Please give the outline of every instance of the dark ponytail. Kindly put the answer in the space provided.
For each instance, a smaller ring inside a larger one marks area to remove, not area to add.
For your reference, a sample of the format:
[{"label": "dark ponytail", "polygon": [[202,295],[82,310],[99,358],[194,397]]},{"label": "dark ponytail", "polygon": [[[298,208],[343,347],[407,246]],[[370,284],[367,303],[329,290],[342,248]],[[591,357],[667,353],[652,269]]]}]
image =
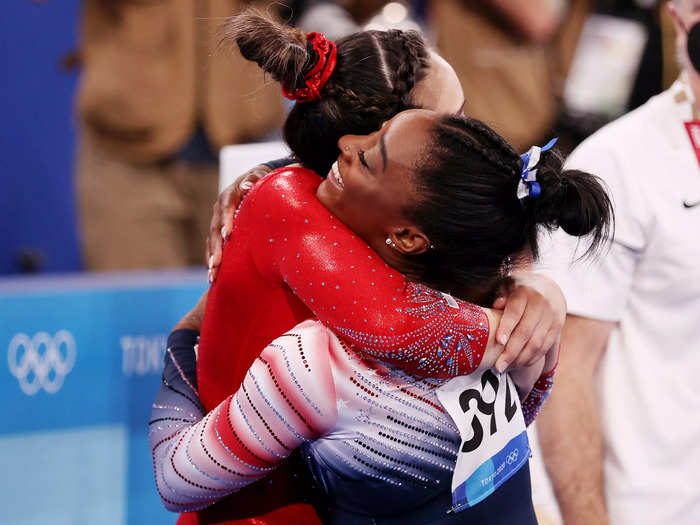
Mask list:
[{"label": "dark ponytail", "polygon": [[268,73],[278,82],[292,89],[303,86],[304,81],[304,74],[313,67],[313,63],[317,58],[312,50],[307,49],[307,42],[305,34],[302,30],[281,24],[266,16],[256,9],[252,8],[230,18],[223,24],[221,44],[226,45],[236,44],[245,59],[257,63],[262,70]]},{"label": "dark ponytail", "polygon": [[605,240],[609,238],[614,215],[611,201],[599,178],[583,171],[562,169],[563,158],[555,149],[543,153],[537,168],[537,178],[542,188],[541,196],[533,199],[527,198],[523,204],[532,215],[532,220],[551,231],[559,227],[572,236],[578,237],[589,236],[589,245],[583,256],[596,254]]},{"label": "dark ponytail", "polygon": [[[411,96],[414,86],[424,78],[428,65],[428,51],[422,38],[418,32],[392,30],[359,32],[337,40],[337,62],[333,72],[321,91],[322,99],[312,102],[295,104],[284,125],[283,135],[291,150],[305,166],[325,177],[339,154],[337,143],[342,136],[350,134],[362,135],[372,133],[381,127],[382,123],[401,111],[414,107]],[[223,27],[223,43],[235,44],[246,59],[253,61],[289,90],[304,86],[304,74],[311,70],[319,57],[306,43],[305,35],[301,30],[285,26],[254,10],[248,9],[228,20]]]},{"label": "dark ponytail", "polygon": [[541,185],[541,196],[518,200],[517,192],[522,166],[522,159],[505,140],[483,123],[475,119],[451,116],[437,117],[425,158],[417,168],[414,180],[417,194],[416,203],[404,211],[427,235],[434,247],[417,256],[406,256],[402,265],[411,276],[433,287],[472,301],[488,304],[503,278],[504,261],[509,256],[514,265],[538,256],[538,233],[543,229],[552,230],[560,226],[568,233],[578,237],[589,236],[590,243],[585,254],[594,254],[607,239],[613,224],[613,212],[611,202],[600,180],[591,174],[572,170],[562,170],[562,157],[554,150],[543,152],[537,168],[537,180]]}]

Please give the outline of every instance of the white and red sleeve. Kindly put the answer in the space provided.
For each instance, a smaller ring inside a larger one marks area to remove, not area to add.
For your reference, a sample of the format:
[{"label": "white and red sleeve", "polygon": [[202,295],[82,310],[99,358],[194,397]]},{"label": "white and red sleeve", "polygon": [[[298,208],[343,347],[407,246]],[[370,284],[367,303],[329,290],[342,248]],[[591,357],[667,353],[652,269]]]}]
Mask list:
[{"label": "white and red sleeve", "polygon": [[168,439],[152,447],[157,487],[162,500],[169,510],[180,512],[202,509],[229,494],[265,476],[304,442],[326,435],[337,423],[336,392],[330,365],[328,332],[320,323],[306,321],[269,344],[249,370],[240,389],[196,423],[181,422],[182,426]]}]

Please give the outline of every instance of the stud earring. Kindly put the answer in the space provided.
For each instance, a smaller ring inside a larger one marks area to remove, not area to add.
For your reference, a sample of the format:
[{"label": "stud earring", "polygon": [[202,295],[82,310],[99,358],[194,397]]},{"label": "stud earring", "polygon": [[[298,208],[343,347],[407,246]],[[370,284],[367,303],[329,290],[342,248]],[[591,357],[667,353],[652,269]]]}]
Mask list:
[{"label": "stud earring", "polygon": [[510,256],[506,256],[502,264],[501,268],[501,272],[502,276],[507,277],[511,276],[513,264],[512,266],[512,260]]},{"label": "stud earring", "polygon": [[390,237],[387,237],[385,241],[385,244],[388,246],[392,246],[390,247],[396,248],[396,246],[395,242],[392,241]]}]

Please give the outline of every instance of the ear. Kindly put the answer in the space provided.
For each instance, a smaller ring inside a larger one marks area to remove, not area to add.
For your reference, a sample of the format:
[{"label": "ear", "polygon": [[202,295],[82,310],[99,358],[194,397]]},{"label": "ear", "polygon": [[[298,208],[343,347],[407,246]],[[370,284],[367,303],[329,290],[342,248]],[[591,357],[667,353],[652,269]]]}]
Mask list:
[{"label": "ear", "polygon": [[427,236],[419,229],[413,225],[407,225],[395,228],[389,236],[392,242],[392,247],[399,252],[406,255],[415,255],[423,253],[430,249],[431,243]]}]

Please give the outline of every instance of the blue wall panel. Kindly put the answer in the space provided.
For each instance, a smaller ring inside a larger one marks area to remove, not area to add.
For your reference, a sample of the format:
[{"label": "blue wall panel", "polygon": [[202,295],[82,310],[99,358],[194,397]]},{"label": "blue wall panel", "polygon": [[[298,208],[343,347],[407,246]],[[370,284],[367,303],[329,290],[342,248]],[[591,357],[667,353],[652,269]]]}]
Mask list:
[{"label": "blue wall panel", "polygon": [[0,280],[0,394],[5,412],[0,430],[0,464],[4,468],[0,481],[0,507],[10,523],[100,523],[110,524],[174,523],[176,516],[163,509],[155,489],[147,433],[150,406],[159,387],[166,336],[177,321],[194,305],[207,286],[204,272],[194,271],[82,276],[61,279],[34,277]]},{"label": "blue wall panel", "polygon": [[48,271],[72,271],[80,267],[72,176],[72,167],[75,145],[75,130],[72,113],[72,101],[78,74],[61,71],[60,64],[62,57],[76,48],[80,6],[78,0],[52,0],[46,1],[15,0],[3,3],[3,14],[0,18],[0,68],[3,80],[0,84],[0,189],[0,248],[0,274],[20,272],[17,255],[22,248],[39,251],[43,261],[42,269]]}]

